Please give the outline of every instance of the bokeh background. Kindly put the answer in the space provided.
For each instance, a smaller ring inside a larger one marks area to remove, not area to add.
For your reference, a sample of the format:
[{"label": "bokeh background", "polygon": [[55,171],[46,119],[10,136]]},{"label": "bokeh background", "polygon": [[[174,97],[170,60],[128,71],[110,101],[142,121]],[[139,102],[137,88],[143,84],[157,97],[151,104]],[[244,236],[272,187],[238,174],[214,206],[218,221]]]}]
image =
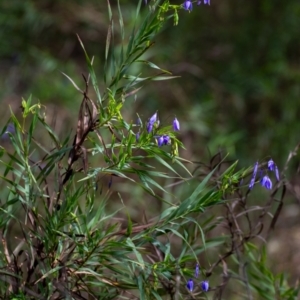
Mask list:
[{"label": "bokeh background", "polygon": [[[300,2],[296,0],[283,1],[275,0],[211,0],[211,6],[194,6],[193,12],[179,11],[179,26],[174,26],[172,21],[167,22],[162,33],[155,39],[155,43],[145,58],[181,77],[170,81],[147,83],[136,97],[126,104],[124,112],[128,120],[135,119],[137,112],[146,120],[158,109],[162,123],[171,123],[175,114],[180,121],[182,129],[179,137],[187,148],[180,153],[186,159],[205,162],[220,149],[228,153],[231,160],[239,159],[239,167],[248,167],[258,160],[262,160],[271,156],[282,170],[289,154],[300,141]],[[80,36],[90,56],[95,56],[95,68],[99,79],[103,77],[104,54],[108,23],[107,2],[103,0],[74,0],[70,1],[56,0],[11,0],[0,2],[0,127],[4,126],[10,115],[9,106],[18,116],[22,97],[27,98],[32,95],[34,100],[46,106],[48,119],[60,137],[74,133],[81,96],[60,72],[68,74],[79,86],[84,87],[81,73],[87,74],[84,55],[76,37],[76,33]],[[294,279],[300,276],[300,258],[298,254],[300,249],[300,184],[298,172],[299,155],[289,165],[286,174],[289,181],[287,199],[276,230],[270,242],[269,252],[272,256],[275,271],[288,271]],[[137,1],[120,0],[126,26],[131,27]],[[116,1],[111,1],[113,11],[117,10]],[[118,25],[114,44],[118,45]],[[147,70],[142,69],[142,74],[147,74]],[[174,0],[174,4],[182,3]],[[142,10],[148,10],[145,5]]]}]

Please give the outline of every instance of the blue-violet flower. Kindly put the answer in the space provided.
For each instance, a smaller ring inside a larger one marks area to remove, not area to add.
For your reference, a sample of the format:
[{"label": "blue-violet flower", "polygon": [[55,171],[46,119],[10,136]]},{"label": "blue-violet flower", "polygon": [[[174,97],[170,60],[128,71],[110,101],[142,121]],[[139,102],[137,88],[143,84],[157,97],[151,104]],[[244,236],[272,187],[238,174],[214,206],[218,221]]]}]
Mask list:
[{"label": "blue-violet flower", "polygon": [[270,190],[272,189],[272,182],[270,178],[266,175],[260,180],[261,185],[267,189]]},{"label": "blue-violet flower", "polygon": [[209,282],[206,280],[205,280],[201,282],[201,287],[204,292],[207,292],[209,289]]},{"label": "blue-violet flower", "polygon": [[150,133],[153,129],[153,123],[148,122],[147,127],[147,132]]},{"label": "blue-violet flower", "polygon": [[161,136],[159,138],[158,136],[157,142],[159,147],[162,147],[160,146],[164,145],[164,138],[165,137]]},{"label": "blue-violet flower", "polygon": [[258,162],[256,162],[254,166],[253,173],[252,177],[249,184],[249,189],[251,190],[253,187],[255,183],[257,171],[258,169]]},{"label": "blue-violet flower", "polygon": [[268,162],[268,169],[271,171],[275,171],[275,168],[276,166],[273,160],[271,158]]},{"label": "blue-violet flower", "polygon": [[193,292],[194,288],[194,283],[192,279],[189,279],[186,286],[187,286],[187,289],[191,292]]},{"label": "blue-violet flower", "polygon": [[274,171],[277,181],[279,181],[280,180],[279,175],[279,171],[277,166],[273,160],[271,158],[268,162],[268,168],[270,171]]},{"label": "blue-violet flower", "polygon": [[170,137],[168,135],[164,135],[163,137],[163,141],[164,145],[169,145],[171,142]]},{"label": "blue-violet flower", "polygon": [[188,0],[187,0],[183,3],[183,7],[186,11],[187,10],[191,11],[192,9],[192,2]]},{"label": "blue-violet flower", "polygon": [[151,123],[153,125],[157,120],[157,112],[149,119],[149,123]]},{"label": "blue-violet flower", "polygon": [[278,182],[280,180],[279,171],[277,165],[275,165],[275,175]]},{"label": "blue-violet flower", "polygon": [[195,277],[198,278],[199,274],[199,269],[200,271],[199,265],[197,262],[195,269]]},{"label": "blue-violet flower", "polygon": [[180,126],[179,122],[176,117],[175,117],[173,121],[173,127],[174,131],[179,131],[180,130]]},{"label": "blue-violet flower", "polygon": [[[206,4],[210,5],[210,0],[204,0],[203,2],[205,6]],[[197,3],[197,5],[201,5],[201,0],[198,0]]]},{"label": "blue-violet flower", "polygon": [[150,133],[153,129],[153,127],[156,123],[156,127],[158,127],[159,123],[159,121],[157,115],[157,111],[149,120],[147,124],[147,132]]}]

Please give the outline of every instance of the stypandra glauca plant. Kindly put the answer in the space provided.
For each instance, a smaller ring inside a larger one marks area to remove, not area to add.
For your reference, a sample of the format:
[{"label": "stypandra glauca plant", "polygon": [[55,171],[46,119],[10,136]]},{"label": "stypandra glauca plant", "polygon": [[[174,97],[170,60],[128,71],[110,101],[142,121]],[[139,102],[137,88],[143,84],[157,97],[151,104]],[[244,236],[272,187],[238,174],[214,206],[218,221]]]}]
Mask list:
[{"label": "stypandra glauca plant", "polygon": [[[21,114],[11,111],[11,117],[1,132],[1,138],[0,259],[0,297],[4,299],[223,299],[227,296],[231,299],[297,299],[298,287],[291,287],[285,274],[273,274],[267,260],[266,244],[270,234],[274,228],[284,201],[285,187],[284,174],[271,158],[259,161],[251,168],[238,170],[237,162],[229,162],[221,152],[212,157],[207,164],[187,161],[179,156],[183,146],[179,138],[180,120],[175,117],[167,124],[160,123],[160,108],[143,118],[137,111],[134,121],[127,119],[124,103],[131,101],[148,81],[176,79],[171,73],[144,59],[144,55],[154,44],[155,38],[169,18],[177,25],[180,13],[197,13],[193,5],[202,1],[185,1],[180,5],[155,0],[138,2],[132,28],[127,28],[123,19],[121,3],[117,3],[116,13],[108,3],[109,20],[103,72],[99,72],[92,67],[97,58],[90,57],[84,46],[84,37],[77,37],[86,59],[88,71],[83,77],[83,83],[75,83],[70,75],[64,74],[81,97],[75,134],[58,137],[47,118],[47,110],[42,103],[32,103],[32,97],[21,101]],[[144,198],[148,207],[157,202],[161,207],[154,216],[141,211],[143,223],[133,221],[131,204],[139,207]],[[111,191],[115,180],[123,181],[128,191]],[[249,202],[252,194],[262,192],[265,200],[256,203]],[[150,76],[141,77],[139,65],[147,65]],[[136,190],[141,199],[130,200],[130,190]],[[115,45],[117,25],[120,33],[120,44]],[[109,205],[112,198],[116,204],[112,209]],[[95,76],[100,73],[104,76],[100,79]],[[291,159],[290,154],[286,167]]]}]

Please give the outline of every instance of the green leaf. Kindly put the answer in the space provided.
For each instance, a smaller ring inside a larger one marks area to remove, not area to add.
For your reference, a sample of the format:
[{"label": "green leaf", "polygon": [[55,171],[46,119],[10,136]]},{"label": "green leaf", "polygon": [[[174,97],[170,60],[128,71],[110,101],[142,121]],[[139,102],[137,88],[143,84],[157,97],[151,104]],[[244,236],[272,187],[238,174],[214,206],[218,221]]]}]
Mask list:
[{"label": "green leaf", "polygon": [[172,73],[166,70],[159,67],[153,63],[145,60],[137,60],[134,62],[141,63],[145,64],[151,67],[152,68],[157,69],[163,72],[164,73],[171,75],[172,75]]},{"label": "green leaf", "polygon": [[98,86],[98,84],[95,72],[93,68],[92,63],[89,57],[81,40],[79,36],[77,34],[77,37],[84,52],[86,60],[90,74],[93,86],[96,93],[96,94],[100,107],[102,106],[102,100],[100,92]]},{"label": "green leaf", "polygon": [[145,263],[142,256],[137,249],[135,245],[129,237],[126,240],[126,244],[131,248],[135,255],[138,261],[140,267],[143,269],[145,268]]},{"label": "green leaf", "polygon": [[202,181],[197,187],[192,194],[188,199],[190,199],[191,202],[193,202],[198,198],[199,194],[203,191],[213,174],[214,174],[215,170],[215,169],[209,173]]}]

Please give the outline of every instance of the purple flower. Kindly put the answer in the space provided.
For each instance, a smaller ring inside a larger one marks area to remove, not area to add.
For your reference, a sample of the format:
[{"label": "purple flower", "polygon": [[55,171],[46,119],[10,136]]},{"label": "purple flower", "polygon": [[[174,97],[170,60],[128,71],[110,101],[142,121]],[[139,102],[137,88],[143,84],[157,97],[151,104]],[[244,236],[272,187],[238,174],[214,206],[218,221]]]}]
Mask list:
[{"label": "purple flower", "polygon": [[209,290],[209,282],[206,280],[205,280],[200,283],[200,284],[203,291],[206,292]]},{"label": "purple flower", "polygon": [[252,177],[249,184],[249,189],[251,190],[253,187],[255,183],[257,171],[258,169],[258,162],[256,162],[254,166],[253,173]]},{"label": "purple flower", "polygon": [[260,180],[261,185],[267,189],[270,190],[272,189],[272,182],[270,178],[266,175]]},{"label": "purple flower", "polygon": [[180,126],[179,122],[176,117],[175,117],[173,121],[173,127],[174,131],[179,131],[180,130]]},{"label": "purple flower", "polygon": [[158,146],[160,147],[164,145],[169,145],[171,142],[171,140],[169,136],[168,135],[164,135],[162,136],[158,136],[156,137]]},{"label": "purple flower", "polygon": [[[203,1],[204,5],[210,5],[210,0],[205,0]],[[201,0],[198,0],[197,3],[197,5],[201,5]]]},{"label": "purple flower", "polygon": [[199,274],[199,272],[200,268],[198,263],[197,262],[195,269],[195,277],[198,278]]},{"label": "purple flower", "polygon": [[271,171],[275,171],[275,168],[276,166],[273,160],[271,158],[268,162],[268,169]]},{"label": "purple flower", "polygon": [[186,11],[187,10],[191,11],[192,9],[192,2],[188,0],[187,0],[183,3],[183,7]]},{"label": "purple flower", "polygon": [[189,279],[186,286],[189,291],[192,292],[193,292],[194,287],[194,283],[192,279]]},{"label": "purple flower", "polygon": [[153,124],[149,122],[148,121],[147,128],[147,132],[150,133],[152,132],[153,128]]},{"label": "purple flower", "polygon": [[279,171],[277,165],[275,165],[275,175],[278,182],[280,180]]},{"label": "purple flower", "polygon": [[153,125],[157,120],[157,112],[149,119],[149,123],[151,123]]},{"label": "purple flower", "polygon": [[157,143],[160,148],[163,144],[164,146],[164,138],[165,137],[161,136],[159,138],[158,136]]},{"label": "purple flower", "polygon": [[255,183],[255,179],[256,178],[252,177],[249,184],[249,189],[251,190],[253,187]]},{"label": "purple flower", "polygon": [[274,172],[277,180],[278,181],[280,180],[279,175],[279,171],[277,166],[273,160],[271,158],[268,162],[268,168],[269,170]]},{"label": "purple flower", "polygon": [[149,120],[147,124],[147,132],[150,133],[153,129],[154,124],[157,123],[159,126],[159,121],[157,115],[157,111]]},{"label": "purple flower", "polygon": [[163,141],[164,145],[169,145],[171,142],[170,137],[168,135],[164,135],[163,137]]}]

